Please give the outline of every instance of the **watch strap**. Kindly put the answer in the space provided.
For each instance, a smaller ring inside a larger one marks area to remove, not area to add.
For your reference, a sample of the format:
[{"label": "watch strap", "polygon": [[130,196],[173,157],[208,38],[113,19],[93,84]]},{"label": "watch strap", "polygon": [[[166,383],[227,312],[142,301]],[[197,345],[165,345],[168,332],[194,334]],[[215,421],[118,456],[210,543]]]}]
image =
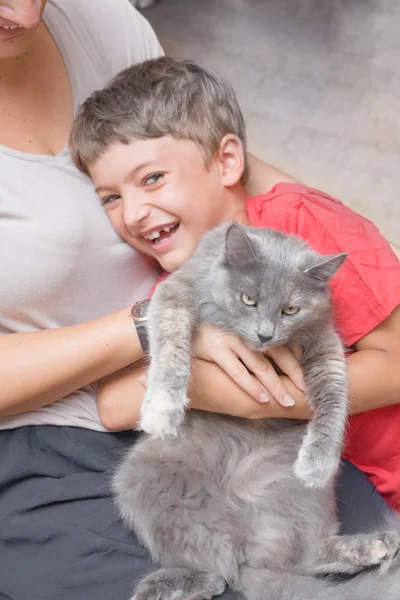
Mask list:
[{"label": "watch strap", "polygon": [[150,304],[150,300],[143,300],[136,303],[132,308],[130,314],[133,319],[140,343],[142,348],[145,353],[149,353],[149,344],[148,325],[147,327],[148,319],[147,315],[148,313],[148,309]]},{"label": "watch strap", "polygon": [[139,322],[138,321],[134,321],[139,340],[142,348],[145,353],[149,353],[149,337],[148,332],[147,321],[143,321]]}]

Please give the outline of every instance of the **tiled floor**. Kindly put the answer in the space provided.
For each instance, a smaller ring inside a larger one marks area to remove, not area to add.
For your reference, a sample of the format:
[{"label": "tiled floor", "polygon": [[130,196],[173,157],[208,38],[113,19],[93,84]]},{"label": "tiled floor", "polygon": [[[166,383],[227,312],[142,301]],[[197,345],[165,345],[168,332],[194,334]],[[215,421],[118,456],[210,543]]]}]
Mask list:
[{"label": "tiled floor", "polygon": [[178,58],[191,58],[226,75],[237,91],[248,126],[249,146],[252,152],[301,179],[305,183],[326,190],[376,222],[384,234],[396,242],[400,243],[400,0],[160,0],[156,6],[143,12],[155,29],[167,53]]}]

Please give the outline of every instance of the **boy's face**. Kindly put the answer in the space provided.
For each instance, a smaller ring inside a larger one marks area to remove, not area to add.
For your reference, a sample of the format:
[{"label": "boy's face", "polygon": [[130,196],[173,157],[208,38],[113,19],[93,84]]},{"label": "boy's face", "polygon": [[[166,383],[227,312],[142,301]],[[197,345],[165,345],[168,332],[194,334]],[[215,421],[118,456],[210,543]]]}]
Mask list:
[{"label": "boy's face", "polygon": [[[194,142],[166,137],[144,140],[134,139],[128,144],[117,143],[109,147],[103,155],[88,166],[99,197],[108,214],[113,226],[122,238],[139,251],[153,257],[168,271],[175,271],[192,255],[205,232],[224,221],[235,218],[230,189],[226,184],[226,171],[217,156],[210,164],[206,165],[202,152]],[[244,203],[244,192],[240,200]]]}]

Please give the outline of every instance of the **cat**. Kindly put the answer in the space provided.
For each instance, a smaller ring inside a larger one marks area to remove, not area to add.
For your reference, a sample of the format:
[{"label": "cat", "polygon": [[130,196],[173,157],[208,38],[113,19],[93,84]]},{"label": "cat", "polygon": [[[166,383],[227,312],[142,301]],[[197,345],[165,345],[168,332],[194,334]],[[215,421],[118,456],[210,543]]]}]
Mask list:
[{"label": "cat", "polygon": [[[253,421],[191,410],[177,438],[161,440],[145,435],[132,448],[115,475],[113,485],[122,520],[150,553],[153,561],[162,567],[148,575],[139,584],[131,600],[201,600],[220,595],[227,584],[246,600],[400,600],[400,572],[395,558],[400,548],[400,533],[392,531],[344,536],[337,535],[333,484],[314,489],[305,486],[292,472],[306,426],[286,420]],[[360,573],[355,578],[336,585],[318,577],[325,575]],[[372,571],[363,575],[365,568]]]},{"label": "cat", "polygon": [[302,362],[308,400],[314,411],[295,465],[295,473],[309,486],[324,486],[336,472],[339,464],[347,412],[347,393],[345,359],[341,341],[331,322],[328,281],[345,260],[346,254],[320,256],[298,238],[270,229],[252,228],[233,223],[222,225],[207,233],[191,259],[156,289],[149,309],[149,332],[151,359],[147,390],[141,411],[141,429],[155,436],[176,435],[185,415],[192,340],[200,323],[211,323],[236,334],[251,348],[261,352],[272,346],[296,342],[305,348]]},{"label": "cat", "polygon": [[[145,577],[138,585],[133,600],[201,600],[222,594],[227,583],[246,600],[331,600],[400,600],[400,576],[395,559],[400,547],[400,533],[392,531],[346,536],[338,536],[332,473],[336,467],[346,409],[346,380],[342,346],[330,323],[328,280],[344,261],[345,255],[321,257],[298,239],[277,232],[227,224],[207,233],[192,259],[158,287],[151,302],[150,321],[151,366],[143,420],[151,430],[156,421],[155,435],[143,435],[124,459],[114,477],[113,487],[122,519],[135,534],[161,568]],[[293,340],[303,344],[306,388],[317,414],[309,425],[290,419],[249,420],[191,410],[183,419],[192,338],[200,321],[212,322],[238,334],[250,347],[261,350],[269,343],[282,344]],[[358,576],[339,584],[320,577],[337,573]],[[311,473],[317,477],[317,486],[312,490]],[[162,433],[173,433],[161,440],[157,435]],[[323,475],[321,464],[329,472]]]}]

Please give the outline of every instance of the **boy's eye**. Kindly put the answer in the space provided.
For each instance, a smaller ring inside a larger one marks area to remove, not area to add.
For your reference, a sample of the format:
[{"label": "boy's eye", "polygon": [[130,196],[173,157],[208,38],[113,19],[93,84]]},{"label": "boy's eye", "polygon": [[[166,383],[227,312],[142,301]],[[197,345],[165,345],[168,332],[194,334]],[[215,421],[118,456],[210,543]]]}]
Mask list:
[{"label": "boy's eye", "polygon": [[289,306],[282,309],[282,313],[290,316],[296,314],[300,311],[300,307],[296,306]]},{"label": "boy's eye", "polygon": [[148,176],[144,179],[144,183],[146,186],[149,185],[154,185],[157,181],[163,177],[163,173],[155,173]]},{"label": "boy's eye", "polygon": [[120,196],[118,195],[111,195],[104,198],[103,199],[101,203],[102,205],[103,206],[107,204],[111,204],[114,201],[120,198]]},{"label": "boy's eye", "polygon": [[254,307],[257,305],[257,302],[250,297],[245,293],[242,293],[241,295],[241,299],[243,303],[247,306]]}]

